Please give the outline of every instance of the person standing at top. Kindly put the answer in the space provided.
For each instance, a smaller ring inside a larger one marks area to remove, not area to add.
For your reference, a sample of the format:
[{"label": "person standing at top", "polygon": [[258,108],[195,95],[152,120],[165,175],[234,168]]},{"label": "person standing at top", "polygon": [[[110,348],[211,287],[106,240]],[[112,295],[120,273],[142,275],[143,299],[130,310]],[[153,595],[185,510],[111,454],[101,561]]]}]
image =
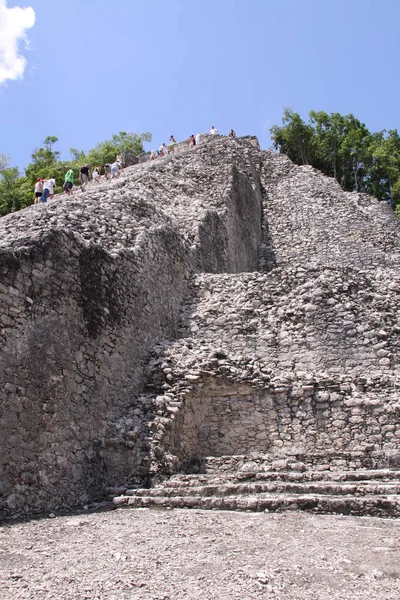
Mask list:
[{"label": "person standing at top", "polygon": [[196,141],[194,135],[192,134],[189,139],[189,145],[190,147],[194,147],[196,145]]},{"label": "person standing at top", "polygon": [[229,134],[228,137],[231,138],[236,138],[236,132],[232,129],[231,129]]},{"label": "person standing at top", "polygon": [[56,178],[52,177],[44,181],[43,188],[43,192],[40,200],[41,200],[42,203],[46,203],[48,198],[53,200],[54,196],[54,188],[56,184],[55,179]]},{"label": "person standing at top", "polygon": [[65,175],[64,182],[64,188],[67,195],[72,196],[73,194],[72,190],[74,182],[74,173],[72,169],[68,169]]},{"label": "person standing at top", "polygon": [[41,178],[37,178],[37,181],[34,188],[35,199],[34,200],[34,204],[38,204],[43,193],[43,181]]},{"label": "person standing at top", "polygon": [[218,130],[213,126],[215,125],[213,125],[210,130],[209,133],[211,135],[218,135]]},{"label": "person standing at top", "polygon": [[89,165],[85,164],[81,167],[79,177],[81,185],[81,190],[83,191],[85,185],[89,182],[90,178],[90,169]]}]

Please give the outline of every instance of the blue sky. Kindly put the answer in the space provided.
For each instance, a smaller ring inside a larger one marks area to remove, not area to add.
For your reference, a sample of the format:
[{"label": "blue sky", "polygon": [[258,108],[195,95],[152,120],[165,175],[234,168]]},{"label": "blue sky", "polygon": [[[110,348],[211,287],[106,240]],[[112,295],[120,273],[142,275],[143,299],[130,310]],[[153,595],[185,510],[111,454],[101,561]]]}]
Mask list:
[{"label": "blue sky", "polygon": [[[152,146],[157,147],[172,134],[178,140],[216,126],[221,133],[228,133],[232,126],[239,135],[256,134],[263,148],[270,146],[269,127],[281,122],[283,108],[289,105],[305,117],[310,109],[352,113],[373,130],[400,128],[399,106],[400,0],[128,0],[0,0],[0,8],[31,7],[36,15],[35,24],[26,31],[30,49],[20,42],[19,49],[27,62],[22,78],[6,80],[0,87],[0,150],[11,156],[12,163],[22,168],[29,162],[31,153],[47,135],[56,135],[63,159],[69,158],[69,147],[87,150],[118,131],[140,132],[149,131],[153,134]],[[0,36],[4,24],[0,11]],[[0,66],[4,57],[0,43]]]}]

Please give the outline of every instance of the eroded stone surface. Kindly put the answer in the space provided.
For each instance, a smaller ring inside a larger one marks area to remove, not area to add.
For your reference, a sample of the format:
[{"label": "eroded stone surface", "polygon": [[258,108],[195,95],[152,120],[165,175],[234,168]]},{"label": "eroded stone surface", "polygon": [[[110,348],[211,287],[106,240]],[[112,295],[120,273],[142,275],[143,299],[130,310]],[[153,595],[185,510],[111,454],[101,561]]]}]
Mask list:
[{"label": "eroded stone surface", "polygon": [[[127,168],[120,179],[78,192],[72,200],[63,196],[46,205],[30,208],[0,220],[1,443],[0,459],[4,475],[0,482],[0,504],[5,515],[26,513],[82,503],[109,493],[199,465],[207,457],[244,456],[244,465],[261,456],[265,464],[287,459],[343,469],[376,468],[397,469],[400,450],[399,341],[399,225],[389,208],[372,198],[343,192],[335,181],[308,167],[296,167],[285,157],[261,151],[253,139],[227,140],[209,139],[195,149]],[[227,458],[216,469],[225,469]]]}]

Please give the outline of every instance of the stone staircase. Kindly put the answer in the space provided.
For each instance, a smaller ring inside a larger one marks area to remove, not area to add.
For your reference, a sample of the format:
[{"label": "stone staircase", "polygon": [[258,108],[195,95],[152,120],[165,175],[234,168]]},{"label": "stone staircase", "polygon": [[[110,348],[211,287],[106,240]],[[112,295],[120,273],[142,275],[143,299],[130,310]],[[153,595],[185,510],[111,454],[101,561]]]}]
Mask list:
[{"label": "stone staircase", "polygon": [[234,470],[232,457],[208,458],[203,465],[204,473],[175,475],[149,489],[131,488],[120,496],[114,497],[113,502],[116,507],[144,508],[186,508],[253,511],[272,511],[303,510],[315,513],[393,517],[400,517],[400,470],[385,468],[368,469],[357,467],[351,468],[343,456],[340,465],[336,462],[314,464],[283,460],[269,463],[265,460],[249,461],[242,464],[242,470]]}]

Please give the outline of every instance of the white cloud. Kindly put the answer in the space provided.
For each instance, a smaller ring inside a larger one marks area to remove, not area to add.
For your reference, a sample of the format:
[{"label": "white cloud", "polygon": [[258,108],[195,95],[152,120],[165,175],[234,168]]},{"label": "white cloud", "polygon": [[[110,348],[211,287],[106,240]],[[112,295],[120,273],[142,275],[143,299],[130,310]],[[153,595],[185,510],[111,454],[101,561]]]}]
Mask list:
[{"label": "white cloud", "polygon": [[20,54],[19,43],[21,41],[25,42],[25,47],[28,48],[28,41],[26,37],[26,30],[32,28],[34,25],[36,17],[33,8],[29,7],[25,8],[15,7],[11,8],[7,7],[7,0],[0,0],[0,85],[4,83],[8,80],[14,80],[23,77],[24,72],[27,62],[24,56]]}]

